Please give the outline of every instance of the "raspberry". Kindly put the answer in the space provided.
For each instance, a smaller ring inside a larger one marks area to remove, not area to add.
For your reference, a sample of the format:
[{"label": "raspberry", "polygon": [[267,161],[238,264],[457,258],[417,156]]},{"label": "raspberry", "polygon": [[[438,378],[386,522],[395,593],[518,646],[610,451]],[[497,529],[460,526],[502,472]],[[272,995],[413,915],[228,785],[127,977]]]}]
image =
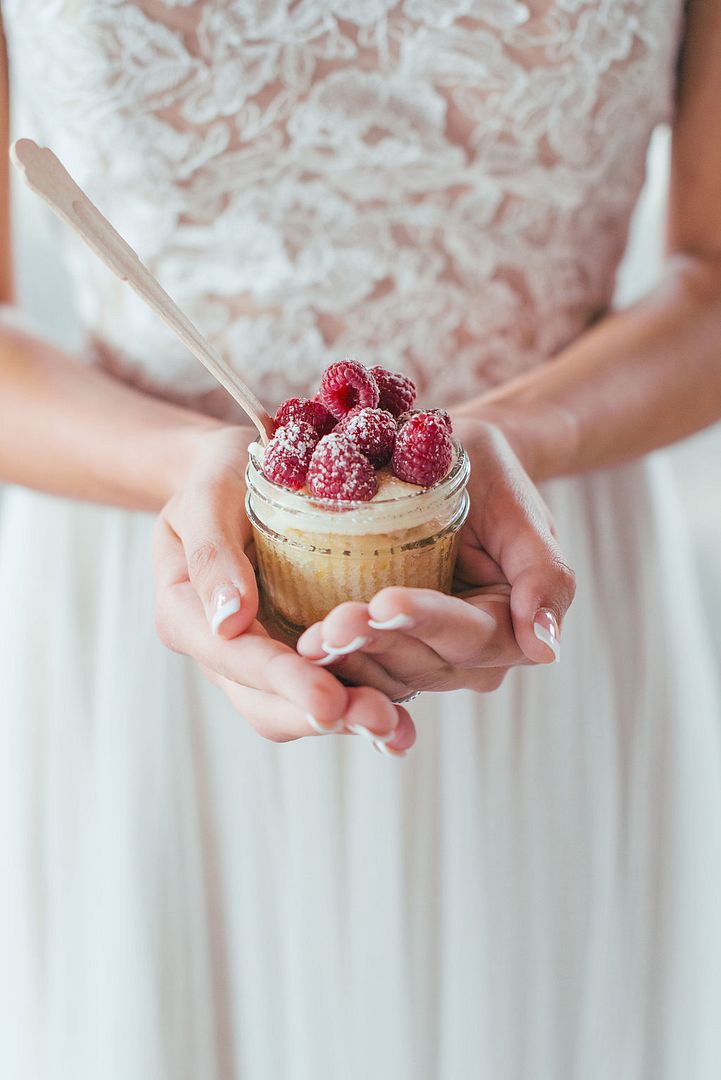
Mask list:
[{"label": "raspberry", "polygon": [[274,417],[276,428],[287,424],[289,420],[299,420],[309,423],[317,431],[320,436],[327,434],[332,430],[336,422],[335,418],[321,402],[302,398],[289,398],[280,405]]},{"label": "raspberry", "polygon": [[330,365],[324,373],[321,379],[319,395],[320,400],[338,420],[355,407],[377,407],[379,398],[379,392],[377,384],[370,372],[357,361],[347,360]]},{"label": "raspberry", "polygon": [[314,450],[308,470],[306,483],[311,494],[319,498],[366,501],[371,500],[377,490],[377,481],[373,467],[369,461],[351,441],[343,435],[334,432],[322,438]]},{"label": "raspberry", "polygon": [[376,380],[379,390],[379,408],[386,410],[396,417],[410,409],[416,397],[416,389],[414,384],[406,375],[396,372],[390,371],[380,366],[370,368],[370,373]]},{"label": "raspberry", "polygon": [[268,479],[290,490],[297,490],[303,486],[312,456],[320,437],[317,431],[308,422],[292,419],[278,429],[266,448],[263,461],[263,472]]},{"label": "raspberry", "polygon": [[444,409],[438,409],[422,410],[412,409],[398,416],[397,422],[398,428],[413,416],[422,415],[433,415],[439,417],[445,425],[449,433],[452,433],[452,423],[449,415]]},{"label": "raspberry", "polygon": [[336,423],[335,432],[340,433],[344,431],[350,421],[362,411],[363,411],[361,407],[356,406],[350,410]]},{"label": "raspberry", "polygon": [[394,417],[388,412],[379,408],[354,408],[339,422],[338,430],[351,440],[376,468],[386,465],[391,457],[395,443],[396,425]]},{"label": "raspberry", "polygon": [[449,471],[453,457],[453,444],[443,418],[428,412],[413,414],[398,430],[392,461],[392,471],[395,476],[407,482],[428,487],[442,479]]}]

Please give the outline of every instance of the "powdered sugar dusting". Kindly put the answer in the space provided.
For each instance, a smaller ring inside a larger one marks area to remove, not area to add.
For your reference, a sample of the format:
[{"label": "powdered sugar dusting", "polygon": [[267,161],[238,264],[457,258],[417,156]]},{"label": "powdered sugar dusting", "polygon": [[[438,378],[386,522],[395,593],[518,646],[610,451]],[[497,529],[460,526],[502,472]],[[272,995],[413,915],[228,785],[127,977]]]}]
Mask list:
[{"label": "powdered sugar dusting", "polygon": [[304,421],[292,420],[277,430],[271,442],[278,449],[301,458],[312,453],[319,440],[319,435],[311,425]]},{"label": "powdered sugar dusting", "polygon": [[320,437],[317,431],[308,423],[298,420],[292,420],[278,429],[266,448],[263,461],[263,471],[269,479],[291,490],[297,490],[303,486],[312,456]]},{"label": "powdered sugar dusting", "polygon": [[338,429],[357,446],[376,468],[386,465],[392,456],[396,435],[396,423],[394,417],[387,411],[374,408],[355,408],[338,424]]},{"label": "powdered sugar dusting", "polygon": [[289,398],[280,405],[274,417],[277,427],[284,426],[292,420],[303,421],[310,424],[321,436],[330,432],[336,424],[336,419],[320,401],[312,400],[305,398]]},{"label": "powdered sugar dusting", "polygon": [[359,501],[367,501],[373,498],[377,489],[377,482],[373,466],[354,444],[342,434],[331,433],[320,440],[312,456],[308,470],[306,483],[310,493],[320,498]]}]

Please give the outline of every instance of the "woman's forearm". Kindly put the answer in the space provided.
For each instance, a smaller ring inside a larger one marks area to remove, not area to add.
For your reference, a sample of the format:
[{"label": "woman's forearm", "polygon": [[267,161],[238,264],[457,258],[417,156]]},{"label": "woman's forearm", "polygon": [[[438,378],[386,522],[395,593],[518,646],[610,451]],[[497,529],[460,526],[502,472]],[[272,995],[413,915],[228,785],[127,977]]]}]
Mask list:
[{"label": "woman's forearm", "polygon": [[639,456],[691,434],[721,418],[721,265],[685,255],[671,258],[665,278],[652,293],[625,311],[610,314],[549,362],[454,410],[454,415],[483,417],[499,424],[534,480],[614,465]]},{"label": "woman's forearm", "polygon": [[89,368],[51,346],[24,332],[0,328],[0,482],[14,483],[56,494],[137,509],[158,510],[182,482],[193,457],[200,436],[218,423],[206,416],[156,399],[131,388],[99,370]]}]

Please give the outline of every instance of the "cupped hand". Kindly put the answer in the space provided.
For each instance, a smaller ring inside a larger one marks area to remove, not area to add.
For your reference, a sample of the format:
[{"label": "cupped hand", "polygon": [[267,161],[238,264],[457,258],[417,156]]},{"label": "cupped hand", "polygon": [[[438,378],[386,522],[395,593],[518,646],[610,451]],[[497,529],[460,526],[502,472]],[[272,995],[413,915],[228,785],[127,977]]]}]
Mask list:
[{"label": "cupped hand", "polygon": [[471,460],[470,511],[460,535],[454,597],[424,589],[392,588],[381,591],[367,604],[342,604],[303,635],[297,652],[331,668],[349,682],[378,687],[395,700],[421,690],[471,689],[486,692],[497,688],[512,665],[552,663],[560,657],[560,628],[575,591],[575,577],[563,559],[549,510],[501,432],[489,423],[462,419],[453,425]]},{"label": "cupped hand", "polygon": [[152,540],[156,589],[156,625],[160,638],[169,649],[194,657],[207,677],[224,691],[231,702],[262,736],[280,742],[318,734],[337,733],[366,735],[379,750],[403,753],[415,740],[415,731],[407,711],[392,704],[380,690],[366,686],[346,687],[335,677],[271,636],[259,618],[258,590],[252,560],[252,532],[245,513],[245,471],[248,447],[255,433],[245,428],[219,428],[203,435],[202,444],[184,487],[169,500],[158,517]]}]

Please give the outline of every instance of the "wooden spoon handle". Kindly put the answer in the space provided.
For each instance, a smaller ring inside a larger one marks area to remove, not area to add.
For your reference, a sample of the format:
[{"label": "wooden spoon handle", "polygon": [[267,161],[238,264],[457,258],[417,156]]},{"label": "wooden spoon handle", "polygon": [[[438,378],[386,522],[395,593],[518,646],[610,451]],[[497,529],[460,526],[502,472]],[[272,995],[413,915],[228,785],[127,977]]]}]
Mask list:
[{"label": "wooden spoon handle", "polygon": [[52,151],[38,146],[33,140],[23,138],[16,141],[11,148],[11,158],[28,185],[47,202],[57,215],[73,228],[109,268],[124,281],[156,312],[248,415],[258,430],[262,443],[266,445],[273,432],[273,420],[258,399],[169,296],[140,260],[136,253],[119,234],[75,182]]}]

